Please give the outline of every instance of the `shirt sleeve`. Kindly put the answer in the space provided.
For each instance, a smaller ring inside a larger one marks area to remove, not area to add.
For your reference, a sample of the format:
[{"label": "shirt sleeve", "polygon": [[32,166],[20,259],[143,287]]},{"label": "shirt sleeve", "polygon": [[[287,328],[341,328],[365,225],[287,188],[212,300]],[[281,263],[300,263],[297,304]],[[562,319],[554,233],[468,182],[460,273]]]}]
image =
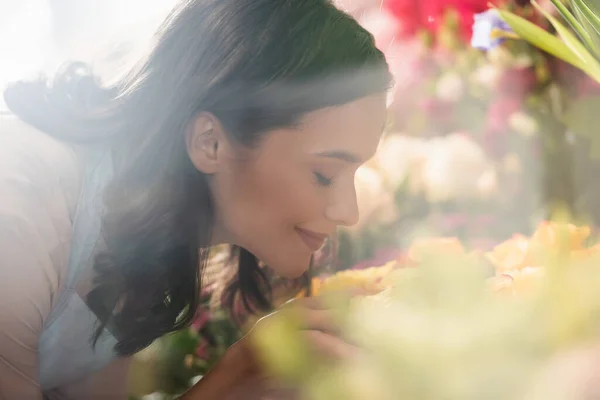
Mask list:
[{"label": "shirt sleeve", "polygon": [[[0,119],[0,399],[42,399],[42,394],[38,382],[38,342],[44,323],[54,304],[66,271],[72,228],[71,216],[77,195],[78,178],[75,171],[77,163],[74,152],[64,145],[30,128],[25,128],[11,120]],[[6,129],[16,126],[20,129]]]}]

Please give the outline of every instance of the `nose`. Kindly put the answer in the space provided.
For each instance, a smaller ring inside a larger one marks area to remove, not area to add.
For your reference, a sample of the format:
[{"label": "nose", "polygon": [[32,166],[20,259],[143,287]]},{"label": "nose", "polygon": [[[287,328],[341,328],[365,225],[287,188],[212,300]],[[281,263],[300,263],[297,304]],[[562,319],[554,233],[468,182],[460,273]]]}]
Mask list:
[{"label": "nose", "polygon": [[326,210],[326,215],[327,219],[334,222],[338,225],[347,226],[352,226],[358,223],[359,217],[359,211],[356,190],[353,182],[344,190],[340,190],[335,194],[334,198]]}]

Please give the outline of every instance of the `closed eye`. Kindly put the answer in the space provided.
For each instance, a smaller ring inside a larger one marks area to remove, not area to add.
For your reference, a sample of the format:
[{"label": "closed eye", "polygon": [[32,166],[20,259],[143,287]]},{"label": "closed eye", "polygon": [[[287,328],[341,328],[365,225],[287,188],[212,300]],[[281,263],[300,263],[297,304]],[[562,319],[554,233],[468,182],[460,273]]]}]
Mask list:
[{"label": "closed eye", "polygon": [[318,172],[314,172],[314,174],[318,184],[325,187],[330,187],[332,184],[332,179],[330,179],[326,177],[322,174]]}]

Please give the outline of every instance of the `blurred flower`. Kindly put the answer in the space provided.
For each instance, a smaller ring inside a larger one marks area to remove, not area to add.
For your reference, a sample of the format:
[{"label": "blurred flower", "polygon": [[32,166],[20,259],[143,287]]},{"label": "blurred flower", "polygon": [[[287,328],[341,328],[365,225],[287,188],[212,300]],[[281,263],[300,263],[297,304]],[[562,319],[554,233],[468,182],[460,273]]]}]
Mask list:
[{"label": "blurred flower", "polygon": [[382,8],[377,7],[369,10],[360,15],[359,20],[360,24],[374,36],[376,45],[382,51],[386,52],[394,42],[399,29],[398,22],[390,12]]},{"label": "blurred flower", "polygon": [[584,248],[584,242],[591,232],[589,226],[576,226],[572,224],[567,224],[545,221],[540,224],[531,239],[532,243],[535,245],[551,248],[556,248],[560,246],[563,240],[565,240],[569,250],[579,250]]},{"label": "blurred flower", "polygon": [[352,289],[360,289],[365,294],[374,294],[380,292],[384,289],[382,282],[383,278],[387,277],[397,265],[393,260],[381,266],[371,267],[363,269],[356,269],[341,271],[331,276],[314,278],[312,282],[313,290],[313,295],[317,296],[326,293],[332,293]]},{"label": "blurred flower", "polygon": [[479,195],[482,199],[489,199],[498,192],[498,181],[496,171],[490,167],[479,177],[476,183],[477,188]]},{"label": "blurred flower", "polygon": [[397,186],[404,182],[410,174],[412,170],[418,163],[422,163],[425,158],[425,142],[421,139],[399,134],[392,134],[385,137],[382,141],[378,149],[376,156],[376,162],[385,179],[393,186]]},{"label": "blurred flower", "polygon": [[419,103],[419,107],[428,117],[436,121],[442,125],[448,125],[454,116],[454,112],[455,108],[454,103],[436,98],[431,97],[423,99]]},{"label": "blurred flower", "polygon": [[463,40],[468,41],[471,37],[472,28],[474,15],[482,12],[488,9],[488,3],[497,3],[500,1],[476,0],[423,0],[416,2],[412,0],[383,0],[383,5],[399,20],[401,37],[411,37],[423,30],[435,35],[447,20],[448,13],[452,11],[456,16],[454,23],[456,26],[449,27],[456,29],[460,33]]},{"label": "blurred flower", "polygon": [[543,260],[540,259],[540,251],[558,249],[562,243],[563,239],[571,252],[580,250],[584,248],[584,240],[589,236],[590,232],[589,226],[580,227],[570,224],[563,224],[555,222],[542,222],[530,239],[522,234],[516,234],[510,239],[496,246],[492,251],[487,253],[486,256],[490,262],[494,265],[499,273],[510,273],[507,271],[512,271],[521,269],[541,266]]},{"label": "blurred flower", "polygon": [[485,12],[474,15],[473,33],[471,41],[471,46],[481,50],[489,50],[499,46],[505,39],[502,35],[505,33],[512,32],[509,25],[501,18],[497,10],[492,9]]},{"label": "blurred flower", "polygon": [[367,223],[385,223],[393,221],[396,217],[397,211],[394,202],[393,195],[390,191],[386,189],[382,175],[376,170],[368,166],[362,166],[357,171],[355,177],[355,184],[357,196],[357,200],[360,217],[359,223],[349,229],[352,231],[358,231]]},{"label": "blurred flower", "polygon": [[471,75],[471,80],[475,83],[491,91],[496,90],[499,86],[500,79],[503,73],[503,69],[491,63],[487,63],[477,68]]},{"label": "blurred flower", "polygon": [[468,224],[468,220],[467,216],[463,213],[452,213],[448,214],[442,214],[440,217],[439,225],[444,232],[455,232]]},{"label": "blurred flower", "polygon": [[206,341],[202,341],[198,346],[195,351],[195,356],[200,359],[203,360],[208,360],[210,355],[210,349],[208,344]]},{"label": "blurred flower", "polygon": [[489,62],[496,66],[506,69],[507,68],[513,68],[515,64],[515,58],[507,48],[503,46],[497,46],[487,51],[486,56]]},{"label": "blurred flower", "polygon": [[455,133],[442,138],[431,139],[428,146],[427,158],[422,171],[422,178],[426,197],[433,202],[442,202],[452,199],[473,199],[478,197],[480,193],[478,186],[478,182],[482,176],[488,172],[492,166],[481,147],[473,140],[462,134]]},{"label": "blurred flower", "polygon": [[531,93],[534,89],[537,83],[537,78],[534,69],[530,67],[521,67],[517,68],[510,68],[505,70],[501,76],[498,88],[501,94],[518,97],[523,97]]},{"label": "blurred flower", "polygon": [[516,132],[528,137],[534,136],[538,132],[539,128],[538,123],[535,118],[526,113],[522,111],[518,111],[510,115],[509,120],[509,124],[510,128]]},{"label": "blurred flower", "polygon": [[417,3],[410,0],[384,0],[383,5],[398,19],[400,26],[399,34],[402,38],[411,37],[417,34],[418,31],[422,29],[431,32],[437,31],[438,24],[441,23],[443,8],[442,2],[438,1],[424,0]]},{"label": "blurred flower", "polygon": [[386,49],[385,54],[390,70],[394,77],[394,88],[390,91],[391,103],[391,108],[395,113],[395,117],[402,119],[408,111],[414,107],[415,99],[410,96],[406,96],[406,93],[415,93],[420,91],[424,84],[428,83],[437,73],[439,67],[429,52],[424,48],[422,44],[414,40],[404,40],[402,41],[396,41]]},{"label": "blurred flower", "polygon": [[503,293],[508,292],[513,293],[513,284],[514,280],[511,275],[505,274],[501,274],[488,279],[487,283],[491,290],[495,292]]},{"label": "blurred flower", "polygon": [[509,124],[510,116],[520,110],[521,106],[521,101],[516,98],[508,96],[502,96],[495,100],[489,105],[486,120],[486,127],[483,136],[483,145],[487,153],[497,157],[504,156],[508,145]]},{"label": "blurred flower", "polygon": [[200,331],[211,319],[211,313],[206,309],[200,308],[202,309],[199,309],[193,321],[192,320],[191,328],[196,332]]},{"label": "blurred flower", "polygon": [[503,273],[489,279],[488,283],[494,291],[502,293],[509,293],[515,295],[521,295],[533,292],[543,282],[542,279],[545,276],[543,267],[526,267],[522,269],[504,271]]},{"label": "blurred flower", "polygon": [[464,93],[464,85],[462,77],[458,73],[454,72],[448,72],[443,75],[438,81],[436,85],[436,92],[437,98],[443,101],[450,102],[456,102],[461,99]]},{"label": "blurred flower", "polygon": [[501,273],[530,266],[531,260],[529,257],[529,238],[520,234],[515,234],[512,238],[498,245],[490,252],[486,254],[487,259],[494,265],[499,273]]}]

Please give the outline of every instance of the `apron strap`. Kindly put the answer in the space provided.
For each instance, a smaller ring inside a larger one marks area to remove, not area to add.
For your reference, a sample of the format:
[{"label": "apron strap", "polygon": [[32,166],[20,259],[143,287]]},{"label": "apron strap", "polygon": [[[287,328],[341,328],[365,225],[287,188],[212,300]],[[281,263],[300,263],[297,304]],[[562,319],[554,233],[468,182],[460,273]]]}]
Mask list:
[{"label": "apron strap", "polygon": [[65,284],[52,311],[47,319],[38,345],[39,357],[40,383],[43,390],[59,387],[82,378],[108,365],[116,356],[114,349],[117,340],[105,329],[94,348],[91,341],[94,331],[97,327],[98,319],[76,291],[76,287],[82,276],[88,276],[88,269],[92,267],[91,258],[99,241],[104,210],[103,193],[113,174],[113,167],[111,153],[107,147],[93,148],[87,154],[84,179],[75,215],[69,262]]}]

